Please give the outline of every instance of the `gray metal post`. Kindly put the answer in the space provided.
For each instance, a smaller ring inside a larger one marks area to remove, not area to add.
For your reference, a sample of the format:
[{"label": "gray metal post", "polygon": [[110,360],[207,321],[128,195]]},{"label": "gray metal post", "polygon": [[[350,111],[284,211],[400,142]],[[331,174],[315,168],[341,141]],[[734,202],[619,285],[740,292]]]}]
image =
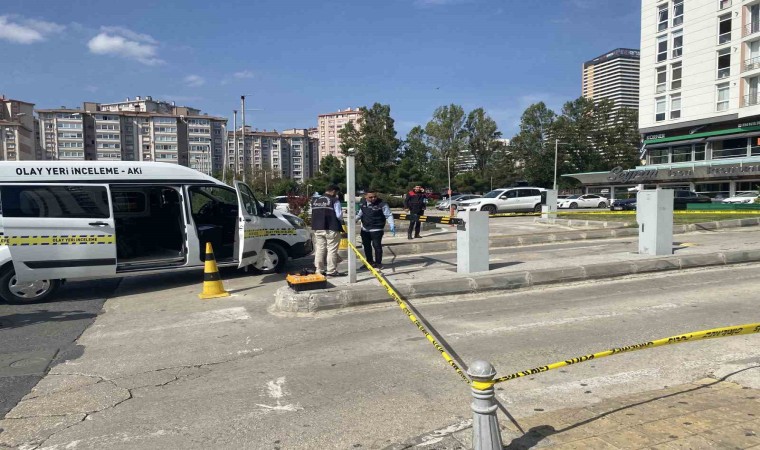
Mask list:
[{"label": "gray metal post", "polygon": [[485,211],[462,211],[457,216],[465,222],[457,227],[457,273],[468,273],[485,272],[489,270],[489,214]]},{"label": "gray metal post", "polygon": [[[492,385],[488,388],[483,390],[473,387],[471,388],[473,399],[471,406],[473,413],[473,450],[503,450],[503,445],[497,418],[496,412],[498,408],[494,399],[494,389]],[[496,370],[489,362],[481,360],[477,360],[470,365],[467,373],[474,382],[489,382],[496,376]]]},{"label": "gray metal post", "polygon": [[[356,245],[355,218],[356,214],[355,205],[356,190],[355,183],[355,167],[354,148],[349,148],[345,161],[346,165],[347,183],[346,201],[347,207],[345,221],[347,228],[348,240],[350,244]],[[357,261],[356,256],[352,249],[348,249],[348,271],[349,283],[356,283],[357,279]]]},{"label": "gray metal post", "polygon": [[241,97],[241,109],[242,131],[241,129],[242,143],[243,150],[242,179],[243,183],[246,183],[246,162],[247,158],[246,157],[245,134],[245,97],[243,94]]},{"label": "gray metal post", "polygon": [[239,173],[238,143],[237,128],[237,111],[233,109],[233,121],[234,121],[233,125],[234,131],[233,129],[234,137],[234,151],[233,155],[234,159],[234,173],[233,180],[237,180]]}]

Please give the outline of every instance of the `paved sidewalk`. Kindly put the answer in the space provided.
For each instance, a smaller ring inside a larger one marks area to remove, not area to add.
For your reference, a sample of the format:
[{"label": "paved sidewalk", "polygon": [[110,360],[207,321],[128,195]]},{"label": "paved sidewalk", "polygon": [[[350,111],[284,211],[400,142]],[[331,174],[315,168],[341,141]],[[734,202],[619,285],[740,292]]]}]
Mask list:
[{"label": "paved sidewalk", "polygon": [[[637,235],[610,239],[586,239],[580,242],[558,242],[550,244],[526,245],[502,249],[491,248],[489,272],[459,275],[456,266],[456,253],[449,249],[450,242],[440,242],[439,253],[434,253],[434,243],[428,244],[431,254],[396,254],[393,247],[389,248],[384,259],[383,273],[402,295],[410,299],[442,295],[470,294],[492,290],[516,289],[546,284],[600,279],[644,273],[742,263],[760,262],[760,227],[749,227],[690,232],[674,236],[673,255],[655,256],[639,254]],[[330,278],[331,288],[297,293],[286,287],[278,291],[277,308],[284,312],[309,312],[392,301],[370,272],[359,272],[357,284],[348,284],[348,277]],[[534,236],[527,235],[519,238],[526,240]],[[346,271],[344,262],[340,269]],[[582,232],[589,234],[596,231]]]},{"label": "paved sidewalk", "polygon": [[[505,448],[516,450],[535,448],[550,448],[559,450],[624,449],[739,449],[760,448],[760,390],[743,387],[735,383],[708,378],[693,383],[613,398],[582,408],[564,409],[516,420],[526,433],[522,433],[500,413],[499,418]],[[410,441],[390,446],[388,450],[423,448],[441,450],[472,449],[472,426],[460,427],[454,433],[437,432],[429,433]],[[508,393],[499,396],[508,399]]]}]

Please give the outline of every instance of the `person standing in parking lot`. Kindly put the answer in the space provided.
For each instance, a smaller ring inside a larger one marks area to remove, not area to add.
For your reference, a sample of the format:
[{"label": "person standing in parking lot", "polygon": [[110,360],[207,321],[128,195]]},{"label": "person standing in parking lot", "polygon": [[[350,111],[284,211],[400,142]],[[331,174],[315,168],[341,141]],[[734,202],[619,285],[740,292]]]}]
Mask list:
[{"label": "person standing in parking lot", "polygon": [[325,194],[311,199],[312,228],[315,238],[315,266],[317,272],[327,276],[343,276],[337,269],[341,259],[338,253],[342,230],[342,207],[337,195],[339,188],[335,185],[330,185],[325,190]]},{"label": "person standing in parking lot", "polygon": [[395,232],[395,226],[392,213],[387,203],[380,199],[375,191],[370,190],[366,192],[364,201],[360,202],[360,208],[355,219],[361,220],[361,234],[362,243],[367,261],[371,266],[377,269],[382,269],[382,239],[386,222],[389,224],[391,232]]},{"label": "person standing in parking lot", "polygon": [[[427,199],[424,193],[424,189],[420,186],[415,186],[409,193],[404,202],[404,208],[409,214],[410,221],[408,231],[408,239],[421,238],[420,233],[421,223],[418,218],[423,215],[424,215]],[[411,234],[414,230],[414,236]]]}]

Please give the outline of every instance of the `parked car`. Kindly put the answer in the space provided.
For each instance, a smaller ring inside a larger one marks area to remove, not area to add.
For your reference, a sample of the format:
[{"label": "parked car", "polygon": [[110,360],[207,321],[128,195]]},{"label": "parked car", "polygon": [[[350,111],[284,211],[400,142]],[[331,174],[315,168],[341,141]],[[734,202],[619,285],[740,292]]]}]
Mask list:
[{"label": "parked car", "polygon": [[276,210],[278,210],[284,212],[290,212],[290,209],[287,196],[278,196],[273,199],[273,204]]},{"label": "parked car", "polygon": [[[711,199],[709,197],[690,191],[678,190],[674,192],[674,210],[685,210],[688,203],[711,203]],[[636,198],[614,200],[610,206],[610,210],[616,211],[625,210],[636,210]]]},{"label": "parked car", "polygon": [[687,204],[694,203],[710,203],[713,201],[710,197],[696,193],[696,192],[681,190],[676,190],[674,193],[674,209],[679,210],[683,210],[687,208]]},{"label": "parked car", "polygon": [[618,199],[613,201],[610,206],[610,210],[615,211],[636,210],[636,204],[637,200],[634,196],[634,198],[624,199]]},{"label": "parked car", "polygon": [[558,208],[567,208],[571,209],[580,208],[606,208],[608,204],[608,198],[593,194],[586,194],[584,195],[571,195],[564,199],[558,200]]},{"label": "parked car", "polygon": [[445,199],[440,202],[436,205],[436,208],[442,211],[449,210],[452,205],[457,208],[460,202],[474,199],[481,198],[481,195],[469,194],[462,194],[458,195],[452,195],[451,201]]},{"label": "parked car", "polygon": [[757,191],[751,191],[747,192],[740,192],[735,196],[724,199],[721,203],[728,204],[735,204],[750,203],[754,203],[756,199],[760,196]]},{"label": "parked car", "polygon": [[541,212],[541,201],[542,193],[546,189],[533,187],[522,187],[518,188],[505,188],[493,190],[487,193],[480,198],[463,201],[459,202],[458,211],[487,211],[491,214],[502,212],[529,212],[527,211]]}]

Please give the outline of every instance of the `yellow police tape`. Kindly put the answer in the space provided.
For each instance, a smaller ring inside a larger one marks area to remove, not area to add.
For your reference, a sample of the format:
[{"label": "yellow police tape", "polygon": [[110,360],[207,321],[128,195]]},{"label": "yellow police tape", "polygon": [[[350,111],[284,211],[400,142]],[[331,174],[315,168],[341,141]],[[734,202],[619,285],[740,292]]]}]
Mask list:
[{"label": "yellow police tape", "polygon": [[409,308],[398,292],[387,282],[382,274],[369,264],[354,245],[348,242],[349,247],[351,248],[364,265],[375,277],[391,296],[413,324],[415,324],[417,327],[441,354],[448,364],[454,369],[464,382],[470,384],[469,378],[448,353],[435,339],[427,330],[419,320]]},{"label": "yellow police tape", "polygon": [[571,365],[598,359],[605,357],[640,350],[681,343],[732,336],[760,333],[760,322],[692,332],[647,342],[612,349],[592,354],[585,355],[523,371],[500,377],[488,382],[472,381],[472,387],[481,390],[490,388],[495,384]]},{"label": "yellow police tape", "polygon": [[[422,215],[418,217],[418,222],[425,222],[447,224],[457,224],[461,222],[461,219],[455,217],[445,216],[428,216]],[[411,220],[410,216],[413,214],[399,213],[394,213],[393,215],[395,220]]]},{"label": "yellow police tape", "polygon": [[278,228],[276,229],[266,229],[250,230],[246,230],[244,236],[246,238],[262,237],[280,235],[297,235],[295,228]]}]

